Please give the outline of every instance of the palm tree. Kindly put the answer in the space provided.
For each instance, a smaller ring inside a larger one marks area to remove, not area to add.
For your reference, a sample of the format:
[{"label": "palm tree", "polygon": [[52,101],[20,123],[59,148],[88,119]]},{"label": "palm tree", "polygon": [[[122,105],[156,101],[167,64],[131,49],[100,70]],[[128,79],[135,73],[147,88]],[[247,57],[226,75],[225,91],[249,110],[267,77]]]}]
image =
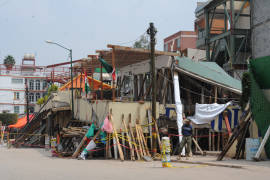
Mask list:
[{"label": "palm tree", "polygon": [[6,68],[10,70],[11,68],[12,70],[13,64],[14,66],[16,62],[15,61],[14,57],[10,55],[9,55],[7,56],[6,56],[4,60],[4,64],[6,67]]}]

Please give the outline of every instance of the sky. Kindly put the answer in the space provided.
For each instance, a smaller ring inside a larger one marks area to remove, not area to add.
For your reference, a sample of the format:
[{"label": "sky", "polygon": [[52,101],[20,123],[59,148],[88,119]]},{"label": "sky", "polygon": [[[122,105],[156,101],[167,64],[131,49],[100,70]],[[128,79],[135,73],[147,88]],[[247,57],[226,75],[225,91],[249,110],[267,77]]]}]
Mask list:
[{"label": "sky", "polygon": [[138,37],[146,32],[150,22],[153,22],[158,32],[156,36],[157,38],[157,44],[156,48],[163,51],[163,39],[172,34],[182,30],[194,30],[195,9],[197,0],[0,0],[0,62],[2,65],[4,57],[10,54],[15,58],[16,64],[20,64],[24,54],[28,53],[35,54],[37,65],[46,65],[68,61],[68,51],[54,45],[45,43],[45,40],[51,40],[60,43],[73,50],[73,60],[85,58],[90,54],[95,54],[95,50],[100,50],[107,49],[107,44],[114,44],[126,46],[131,46]]}]

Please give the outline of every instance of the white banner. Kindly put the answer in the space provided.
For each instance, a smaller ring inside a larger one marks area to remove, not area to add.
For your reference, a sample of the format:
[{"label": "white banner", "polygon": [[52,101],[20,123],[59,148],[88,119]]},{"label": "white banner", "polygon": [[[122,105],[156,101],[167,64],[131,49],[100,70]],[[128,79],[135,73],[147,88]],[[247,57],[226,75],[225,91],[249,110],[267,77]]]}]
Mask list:
[{"label": "white banner", "polygon": [[231,105],[231,102],[229,102],[225,104],[216,104],[218,103],[210,104],[200,104],[196,103],[195,110],[195,115],[193,116],[187,117],[196,124],[207,124],[214,120],[220,114],[230,105]]}]

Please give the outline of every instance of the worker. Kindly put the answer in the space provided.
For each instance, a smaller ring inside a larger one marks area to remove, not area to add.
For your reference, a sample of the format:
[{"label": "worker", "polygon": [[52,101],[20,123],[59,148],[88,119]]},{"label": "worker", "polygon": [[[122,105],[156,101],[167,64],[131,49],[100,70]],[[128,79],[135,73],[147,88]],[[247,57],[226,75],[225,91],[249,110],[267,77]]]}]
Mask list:
[{"label": "worker", "polygon": [[180,145],[180,151],[178,159],[180,160],[181,158],[182,151],[186,144],[187,144],[186,155],[188,158],[190,153],[191,148],[192,136],[192,128],[191,123],[189,119],[186,119],[183,115],[184,121],[184,123],[182,127],[182,135],[183,135]]}]

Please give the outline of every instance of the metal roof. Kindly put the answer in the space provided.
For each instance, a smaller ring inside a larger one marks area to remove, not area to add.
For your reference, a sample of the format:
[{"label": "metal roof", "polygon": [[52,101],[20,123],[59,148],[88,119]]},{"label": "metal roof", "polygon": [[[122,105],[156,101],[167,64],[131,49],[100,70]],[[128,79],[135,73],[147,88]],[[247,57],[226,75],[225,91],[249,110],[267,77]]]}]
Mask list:
[{"label": "metal roof", "polygon": [[176,70],[186,74],[202,81],[207,82],[211,84],[216,85],[229,90],[235,93],[240,94],[242,93],[241,81],[238,80],[232,77],[228,74],[218,65],[214,62],[212,62],[194,61],[188,58],[176,57],[176,60],[178,60],[178,65],[176,66]]}]

